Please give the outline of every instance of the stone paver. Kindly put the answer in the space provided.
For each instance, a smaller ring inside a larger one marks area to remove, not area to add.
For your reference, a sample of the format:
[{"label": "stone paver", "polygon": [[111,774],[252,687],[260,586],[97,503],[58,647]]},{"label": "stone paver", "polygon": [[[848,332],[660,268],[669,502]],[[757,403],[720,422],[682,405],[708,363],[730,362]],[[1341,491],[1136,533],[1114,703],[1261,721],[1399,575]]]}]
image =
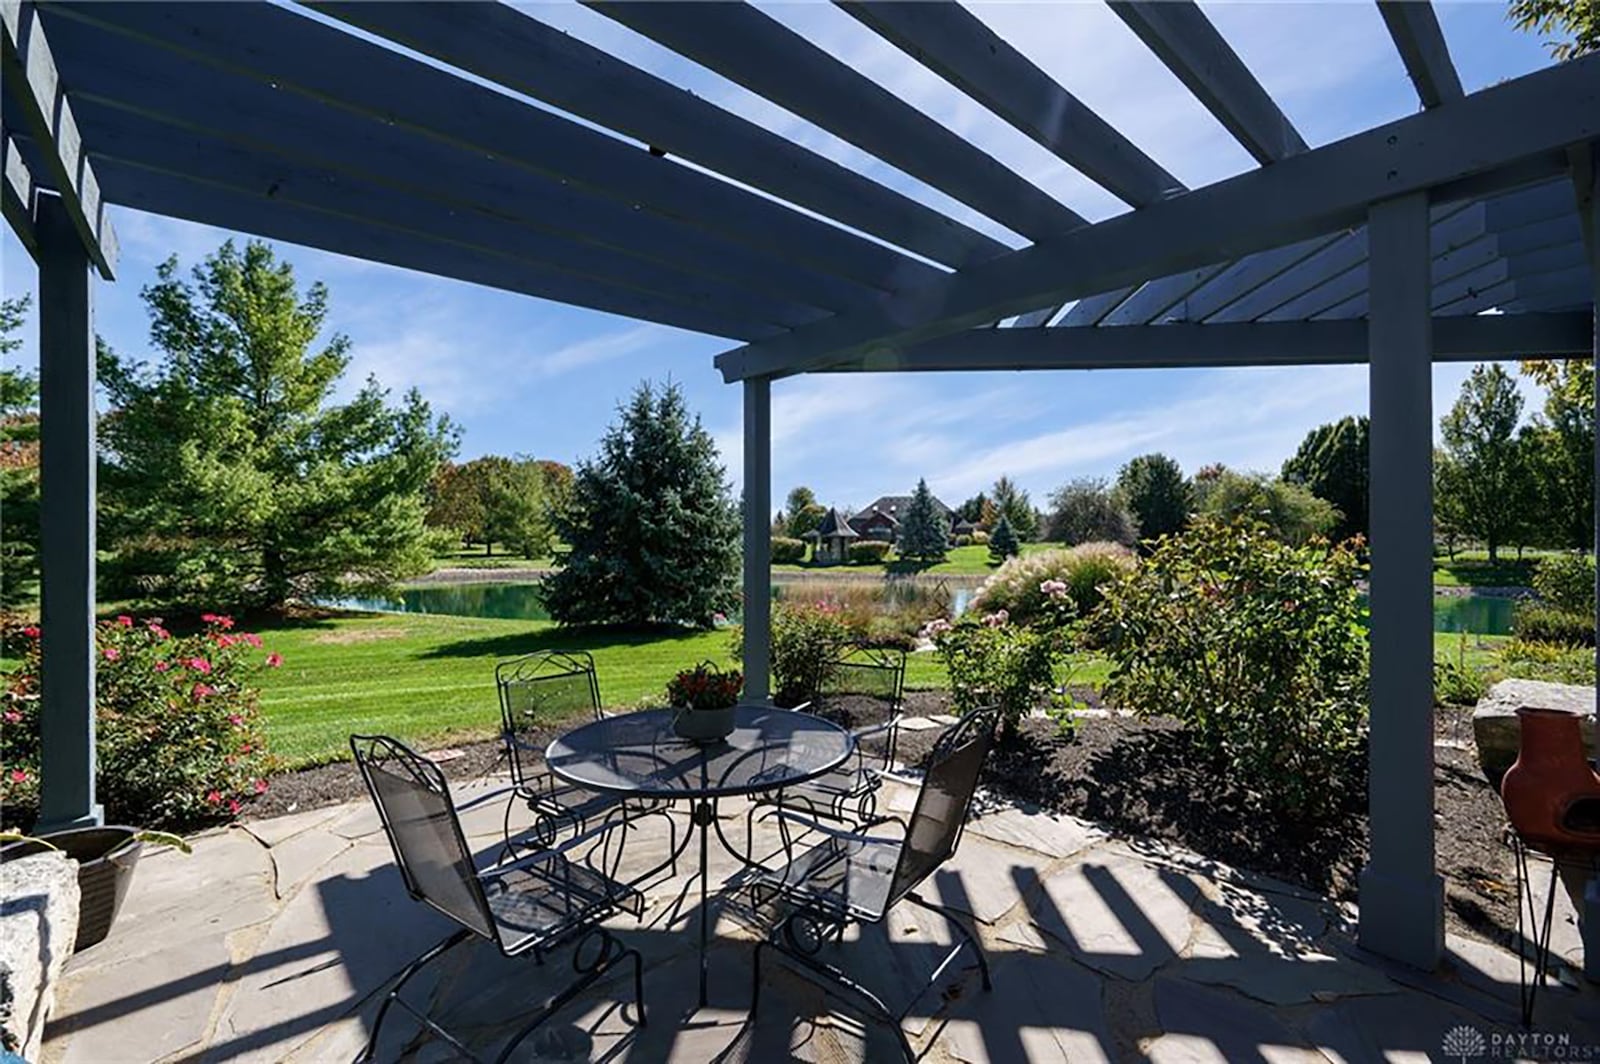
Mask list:
[{"label": "stone paver", "polygon": [[[974,959],[966,952],[910,1010],[902,1029],[932,1064],[1081,1060],[1335,1062],[1437,1060],[1444,1032],[1462,1024],[1498,1031],[1516,1011],[1516,955],[1484,943],[1451,938],[1451,964],[1434,974],[1406,972],[1362,952],[1348,937],[1352,913],[1298,888],[1236,871],[1165,843],[1110,838],[1095,824],[1001,804],[984,795],[960,849],[918,892],[959,911],[986,945],[996,989],[982,993]],[[108,940],[69,963],[42,1059],[47,1064],[183,1061],[286,1061],[298,1064],[351,1059],[366,1039],[382,984],[453,925],[405,895],[375,814],[364,801],[199,836],[192,856],[155,851],[142,862],[117,928]],[[737,1042],[753,1060],[872,1061],[894,1058],[890,1030],[777,960],[762,965],[763,1005],[757,1024],[747,1024],[753,942],[770,927],[772,913],[752,911],[743,892],[712,896],[711,1007],[695,1009],[698,845],[690,842],[676,871],[646,885],[644,920],[622,915],[610,921],[620,941],[644,954],[649,1027],[633,1026],[630,977],[615,972],[581,995],[512,1058],[518,1061],[606,1059],[703,1063]],[[488,1055],[572,973],[559,949],[542,966],[503,957],[487,942],[454,950],[412,988]],[[880,926],[849,929],[823,956],[899,1009],[956,938],[942,917],[902,902]],[[1538,1024],[1600,1041],[1600,990],[1551,981],[1541,993]],[[624,878],[662,860],[690,828],[682,809],[671,818],[645,817],[626,835]],[[497,852],[505,806],[489,801],[464,817],[470,844],[486,860]],[[417,1029],[397,1012],[387,1058],[418,1062],[455,1059],[448,1047],[424,1038],[402,1054]],[[713,838],[710,854],[714,888],[748,876]],[[732,844],[744,849],[744,804],[729,802],[720,821]],[[879,808],[909,812],[916,788],[891,780]],[[458,789],[462,802],[504,783],[493,777]],[[757,829],[757,856],[779,849],[770,825]],[[528,823],[517,806],[512,827]]]}]

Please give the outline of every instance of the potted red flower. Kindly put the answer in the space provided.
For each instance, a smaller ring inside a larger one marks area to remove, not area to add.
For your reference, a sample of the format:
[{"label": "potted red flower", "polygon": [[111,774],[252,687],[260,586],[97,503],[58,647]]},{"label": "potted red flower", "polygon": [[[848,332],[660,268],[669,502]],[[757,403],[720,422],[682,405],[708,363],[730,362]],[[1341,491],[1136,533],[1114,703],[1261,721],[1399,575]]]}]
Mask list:
[{"label": "potted red flower", "polygon": [[670,705],[678,710],[673,729],[682,737],[703,742],[719,741],[732,732],[734,725],[734,709],[742,692],[743,674],[736,670],[723,671],[711,662],[704,662],[690,669],[680,671],[667,684],[667,694]]}]

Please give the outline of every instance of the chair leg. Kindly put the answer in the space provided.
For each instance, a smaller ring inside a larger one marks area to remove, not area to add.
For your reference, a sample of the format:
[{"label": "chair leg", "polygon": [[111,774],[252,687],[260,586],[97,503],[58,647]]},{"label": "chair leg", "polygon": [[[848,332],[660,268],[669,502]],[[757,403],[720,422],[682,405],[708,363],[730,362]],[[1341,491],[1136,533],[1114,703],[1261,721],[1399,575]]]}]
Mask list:
[{"label": "chair leg", "polygon": [[[463,927],[419,956],[406,967],[384,999],[375,1018],[371,1034],[358,1060],[364,1062],[371,1061],[379,1039],[383,1022],[390,1007],[398,1001],[400,992],[408,981],[427,964],[474,933]],[[398,1002],[405,1008],[405,1002]]]},{"label": "chair leg", "polygon": [[[866,1005],[869,1011],[877,1015],[894,1033],[905,1061],[912,1064],[919,1060],[919,1056],[913,1049],[901,1025],[901,1018],[891,1011],[877,995],[836,967],[788,946],[775,938],[762,942],[808,970],[824,982],[833,984]],[[760,970],[758,953],[755,966],[755,991],[752,995],[751,1017],[753,1021],[759,1001]]]},{"label": "chair leg", "polygon": [[[993,987],[987,958],[976,937],[952,911],[940,905],[927,901],[915,893],[907,893],[905,899],[927,910],[940,915],[959,932],[966,945],[970,945],[977,958],[980,969],[982,986],[985,991],[991,991]],[[959,943],[957,950],[952,952],[946,963],[959,951]],[[939,973],[935,972],[935,980]],[[940,965],[941,972],[944,964]]]},{"label": "chair leg", "polygon": [[580,962],[581,941],[575,948],[573,966],[582,974],[547,1003],[537,1014],[512,1037],[495,1058],[495,1064],[504,1064],[522,1042],[563,1007],[605,975],[617,962],[626,957],[631,958],[634,968],[634,987],[640,1028],[645,1026],[642,974],[642,958],[637,950],[621,948],[620,943],[603,928],[597,928],[594,932],[602,938],[603,950],[592,965],[585,966]]}]

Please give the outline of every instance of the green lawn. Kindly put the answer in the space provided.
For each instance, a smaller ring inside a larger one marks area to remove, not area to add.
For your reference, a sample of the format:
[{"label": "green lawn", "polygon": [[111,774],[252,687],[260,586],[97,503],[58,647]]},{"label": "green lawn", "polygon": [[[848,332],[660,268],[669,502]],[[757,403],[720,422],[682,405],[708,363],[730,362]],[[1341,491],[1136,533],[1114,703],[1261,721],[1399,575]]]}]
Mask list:
[{"label": "green lawn", "polygon": [[1439,586],[1491,587],[1531,587],[1532,575],[1538,560],[1530,555],[1519,562],[1512,553],[1502,554],[1497,563],[1491,564],[1483,552],[1461,552],[1454,560],[1444,557],[1436,557],[1434,568],[1434,585]]},{"label": "green lawn", "polygon": [[[860,573],[927,573],[933,575],[987,575],[999,567],[989,556],[987,546],[974,545],[950,549],[944,562],[929,567],[892,558],[884,563],[869,565],[817,565],[792,563],[772,565],[775,572],[804,572],[822,574],[833,572]],[[1024,555],[1060,548],[1058,543],[1028,543],[1021,546]]]},{"label": "green lawn", "polygon": [[522,569],[533,568],[548,569],[554,565],[554,559],[548,556],[532,559],[523,558],[520,554],[505,552],[502,547],[496,554],[488,555],[481,549],[451,551],[434,557],[434,569]]}]

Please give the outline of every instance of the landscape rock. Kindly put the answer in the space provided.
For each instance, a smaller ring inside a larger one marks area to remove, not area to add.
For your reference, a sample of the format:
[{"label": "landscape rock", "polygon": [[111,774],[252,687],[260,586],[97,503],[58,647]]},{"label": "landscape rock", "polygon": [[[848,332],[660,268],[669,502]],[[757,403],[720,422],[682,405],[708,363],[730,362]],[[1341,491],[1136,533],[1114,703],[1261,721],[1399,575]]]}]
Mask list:
[{"label": "landscape rock", "polygon": [[1595,756],[1594,716],[1596,700],[1595,690],[1591,687],[1518,679],[1507,679],[1496,683],[1478,703],[1473,715],[1473,729],[1480,763],[1487,778],[1497,788],[1504,773],[1517,759],[1520,740],[1520,727],[1516,712],[1519,707],[1535,707],[1561,710],[1580,716],[1584,744],[1591,758]]},{"label": "landscape rock", "polygon": [[0,983],[0,1025],[5,1031],[5,1045],[29,1060],[37,1060],[45,1023],[54,1008],[58,983],[78,932],[80,896],[77,878],[78,863],[57,851],[7,861],[0,865]]}]

